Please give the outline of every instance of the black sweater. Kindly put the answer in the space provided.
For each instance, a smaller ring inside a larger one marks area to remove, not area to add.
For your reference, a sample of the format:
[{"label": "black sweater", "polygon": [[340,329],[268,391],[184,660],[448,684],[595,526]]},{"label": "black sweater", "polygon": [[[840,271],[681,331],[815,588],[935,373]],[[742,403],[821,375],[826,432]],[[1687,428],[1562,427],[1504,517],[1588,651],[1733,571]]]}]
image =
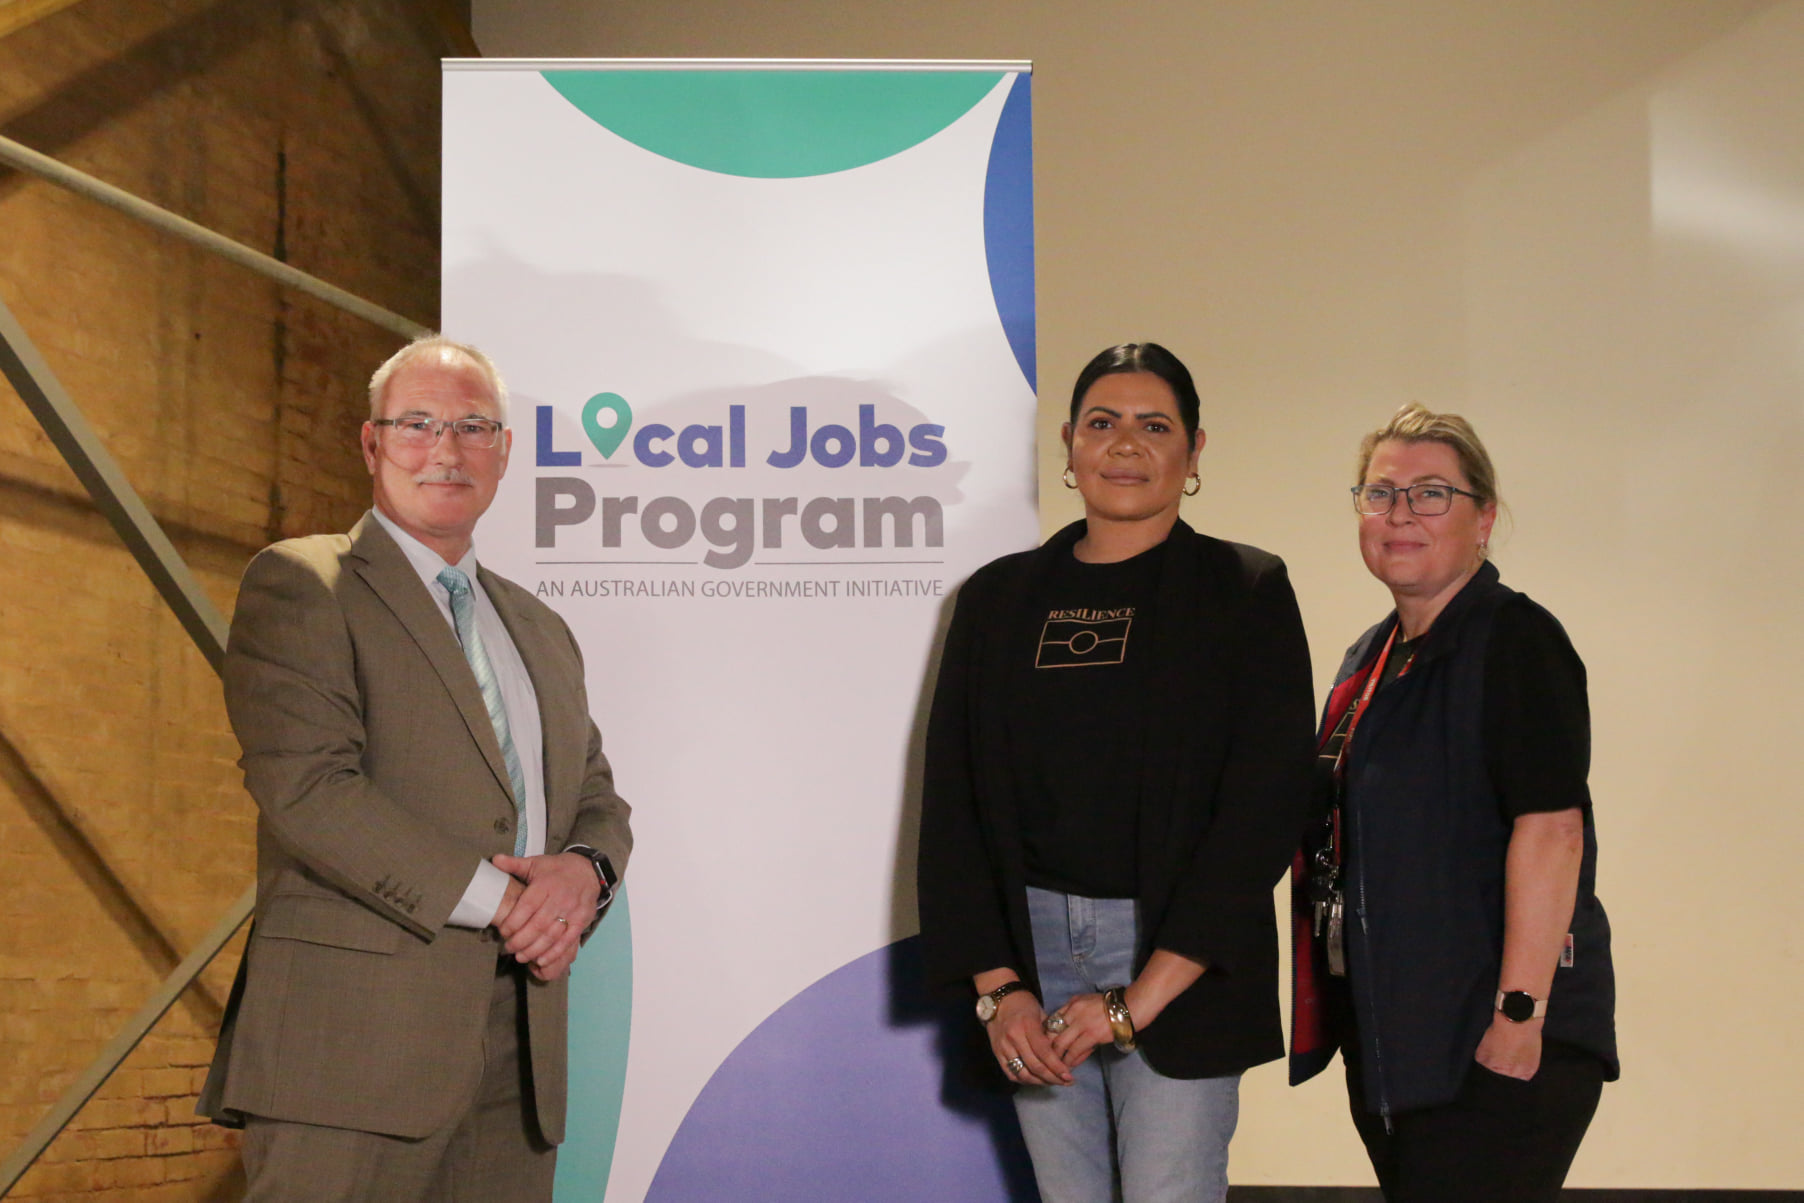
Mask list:
[{"label": "black sweater", "polygon": [[[1309,808],[1313,751],[1311,666],[1297,605],[1282,562],[1264,551],[1203,536],[1179,521],[1168,540],[1149,631],[1154,668],[1143,711],[1131,716],[1071,715],[1074,739],[1088,722],[1138,722],[1146,728],[1138,823],[1141,940],[1136,971],[1157,947],[1202,961],[1209,971],[1144,1030],[1141,1044],[1150,1063],[1167,1076],[1191,1078],[1233,1073],[1281,1055],[1273,886],[1288,862]],[[1040,549],[1002,558],[977,571],[960,592],[944,650],[928,730],[918,870],[921,927],[930,983],[968,992],[975,973],[1009,966],[1038,992],[1025,892],[1016,784],[1007,745],[1009,680],[1036,653],[1033,599],[1053,566],[1086,531],[1081,521],[1058,533]]]}]

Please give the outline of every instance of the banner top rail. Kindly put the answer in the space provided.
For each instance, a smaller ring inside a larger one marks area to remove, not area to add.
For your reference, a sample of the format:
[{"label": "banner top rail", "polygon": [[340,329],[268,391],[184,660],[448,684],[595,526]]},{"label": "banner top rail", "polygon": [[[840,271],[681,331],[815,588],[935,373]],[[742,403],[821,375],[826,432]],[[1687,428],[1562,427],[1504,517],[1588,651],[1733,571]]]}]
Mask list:
[{"label": "banner top rail", "polygon": [[961,71],[1002,71],[1032,73],[1031,60],[960,60],[659,58],[445,58],[440,60],[443,71],[486,71],[520,69],[569,71],[574,70],[758,70]]}]

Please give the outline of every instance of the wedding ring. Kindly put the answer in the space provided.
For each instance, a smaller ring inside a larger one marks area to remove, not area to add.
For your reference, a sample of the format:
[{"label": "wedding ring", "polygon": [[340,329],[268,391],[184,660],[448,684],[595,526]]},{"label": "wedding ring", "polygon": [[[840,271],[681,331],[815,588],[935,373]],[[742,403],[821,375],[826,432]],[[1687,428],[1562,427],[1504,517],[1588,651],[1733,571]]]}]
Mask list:
[{"label": "wedding ring", "polygon": [[1007,1061],[1006,1065],[1011,1074],[1019,1075],[1025,1072],[1026,1068],[1025,1062],[1019,1057],[1014,1057]]},{"label": "wedding ring", "polygon": [[561,916],[556,916],[556,921],[559,923],[567,926],[567,921],[565,917],[560,915]]},{"label": "wedding ring", "polygon": [[1068,1021],[1062,1012],[1056,1012],[1046,1018],[1043,1024],[1043,1029],[1046,1034],[1055,1036],[1063,1032],[1068,1027]]}]

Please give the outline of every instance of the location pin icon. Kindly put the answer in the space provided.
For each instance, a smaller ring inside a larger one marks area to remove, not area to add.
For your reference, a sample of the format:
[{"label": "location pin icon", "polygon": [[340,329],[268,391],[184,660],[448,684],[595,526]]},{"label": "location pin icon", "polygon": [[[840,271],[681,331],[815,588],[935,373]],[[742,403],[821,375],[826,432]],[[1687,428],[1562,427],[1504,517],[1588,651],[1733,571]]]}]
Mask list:
[{"label": "location pin icon", "polygon": [[632,417],[630,406],[619,394],[604,392],[592,396],[585,405],[582,415],[582,421],[587,436],[604,458],[610,458],[624,439],[631,425]]}]

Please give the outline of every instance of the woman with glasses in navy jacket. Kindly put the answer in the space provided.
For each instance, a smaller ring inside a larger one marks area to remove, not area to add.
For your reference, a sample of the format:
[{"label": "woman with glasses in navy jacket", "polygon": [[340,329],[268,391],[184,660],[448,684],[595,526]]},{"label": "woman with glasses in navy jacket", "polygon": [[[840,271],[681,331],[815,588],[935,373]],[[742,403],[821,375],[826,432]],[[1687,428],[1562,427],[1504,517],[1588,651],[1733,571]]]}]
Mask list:
[{"label": "woman with glasses in navy jacket", "polygon": [[1499,502],[1492,460],[1466,419],[1409,405],[1364,440],[1354,494],[1361,554],[1368,568],[1390,591],[1395,609],[1353,644],[1336,679],[1319,732],[1318,783],[1324,818],[1297,858],[1293,880],[1294,980],[1292,1084],[1321,1072],[1338,1046],[1346,1063],[1351,1112],[1389,1203],[1555,1200],[1607,1081],[1618,1076],[1609,925],[1595,893],[1596,844],[1587,782],[1590,731],[1584,666],[1554,616],[1502,582],[1487,553]]}]

